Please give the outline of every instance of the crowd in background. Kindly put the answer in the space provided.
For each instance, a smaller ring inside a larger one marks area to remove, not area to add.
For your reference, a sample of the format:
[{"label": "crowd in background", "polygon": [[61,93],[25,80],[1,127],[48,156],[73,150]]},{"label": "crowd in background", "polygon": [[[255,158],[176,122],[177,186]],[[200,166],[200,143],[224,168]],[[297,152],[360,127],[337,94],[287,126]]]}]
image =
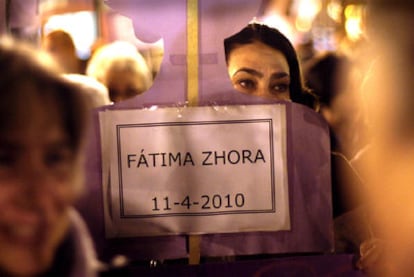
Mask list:
[{"label": "crowd in background", "polygon": [[[103,84],[111,102],[115,103],[124,100],[131,98],[144,92],[149,89],[152,84],[153,80],[152,72],[147,62],[139,51],[136,46],[126,41],[115,41],[100,45],[94,49],[92,56],[87,60],[82,60],[77,56],[74,42],[70,34],[62,30],[54,30],[45,35],[42,39],[41,48],[50,53],[57,63],[61,66],[64,73],[69,74],[75,74],[89,76],[92,82],[96,83],[96,81]],[[84,77],[77,80],[87,81],[87,78]],[[104,95],[101,88],[99,95]],[[105,100],[103,100],[104,104],[110,104]]]}]

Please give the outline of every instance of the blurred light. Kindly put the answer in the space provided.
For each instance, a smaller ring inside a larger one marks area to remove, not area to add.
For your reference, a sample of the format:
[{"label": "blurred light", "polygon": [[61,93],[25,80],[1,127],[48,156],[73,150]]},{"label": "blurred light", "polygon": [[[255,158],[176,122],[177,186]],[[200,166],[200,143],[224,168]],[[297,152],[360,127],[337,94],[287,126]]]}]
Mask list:
[{"label": "blurred light", "polygon": [[319,0],[302,0],[298,2],[297,11],[297,17],[304,18],[313,19],[319,12],[321,8],[321,1]]},{"label": "blurred light", "polygon": [[342,18],[343,7],[339,1],[332,1],[328,3],[327,8],[327,13],[329,16],[331,18],[336,22],[341,24]]},{"label": "blurred light", "polygon": [[347,5],[345,8],[345,9],[344,13],[346,18],[355,17],[357,15],[358,11],[357,6],[352,4],[353,5]]},{"label": "blurred light", "polygon": [[295,28],[300,32],[309,32],[312,27],[312,20],[307,19],[309,18],[305,18],[297,17],[295,21]]},{"label": "blurred light", "polygon": [[293,43],[295,43],[295,36],[292,29],[291,25],[285,18],[280,15],[276,13],[272,13],[274,14],[269,14],[260,18],[256,18],[254,19],[265,24],[269,26],[277,29],[283,34]]},{"label": "blurred light", "polygon": [[345,16],[345,28],[347,35],[350,40],[355,41],[359,40],[362,36],[363,35],[362,20],[364,11],[364,7],[361,5],[347,5],[344,12]]},{"label": "blurred light", "polygon": [[310,31],[312,27],[312,23],[317,15],[321,9],[321,1],[319,0],[301,0],[296,2],[296,7],[295,8],[296,12],[295,27],[297,31],[302,32],[308,32]]},{"label": "blurred light", "polygon": [[46,34],[54,30],[59,29],[65,31],[71,35],[75,45],[78,57],[81,59],[85,59],[89,58],[91,52],[91,48],[95,42],[97,38],[96,18],[94,12],[86,11],[82,11],[80,12],[70,13],[55,15],[50,17],[44,26],[44,33]]},{"label": "blurred light", "polygon": [[68,4],[68,0],[39,0],[38,3],[39,10],[42,14],[46,12],[48,12],[54,9],[63,8],[67,6]]},{"label": "blurred light", "polygon": [[351,19],[347,19],[345,26],[347,34],[350,39],[354,41],[358,40],[361,36],[362,35],[362,31],[360,25],[360,20],[356,18],[349,18]]}]

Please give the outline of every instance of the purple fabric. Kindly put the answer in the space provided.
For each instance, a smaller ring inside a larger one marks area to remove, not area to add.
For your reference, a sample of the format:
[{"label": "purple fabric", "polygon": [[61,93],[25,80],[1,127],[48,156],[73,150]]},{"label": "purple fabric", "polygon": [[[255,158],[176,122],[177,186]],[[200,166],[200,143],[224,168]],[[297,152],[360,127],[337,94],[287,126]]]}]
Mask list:
[{"label": "purple fabric", "polygon": [[331,199],[330,152],[328,130],[326,124],[319,115],[306,107],[296,104],[286,103],[288,132],[287,143],[289,191],[290,197],[291,231],[204,235],[202,239],[201,250],[202,255],[212,256],[229,255],[242,255],[264,253],[288,253],[311,252],[328,252],[333,251],[333,229]]},{"label": "purple fabric", "polygon": [[[333,237],[330,174],[330,154],[328,130],[326,124],[318,114],[301,105],[287,102],[287,146],[289,191],[291,219],[291,231],[203,235],[201,242],[201,254],[207,256],[241,255],[263,253],[329,252],[333,250]],[[101,257],[110,257],[116,254],[125,254],[134,259],[171,259],[187,257],[186,236],[149,237],[116,239],[106,240],[104,234],[101,169],[100,149],[97,114],[95,114],[95,127],[88,149],[88,158],[86,166],[89,193],[80,204],[80,210],[91,228],[91,232],[95,239]],[[223,100],[232,104],[263,103],[269,103],[268,101],[247,97],[235,92],[229,92],[221,98],[216,97],[214,101],[215,105],[221,105]],[[225,99],[230,95],[234,96],[232,102]]]},{"label": "purple fabric", "polygon": [[[133,20],[136,37],[145,42],[154,42],[162,38],[164,42],[164,57],[161,65],[161,69],[152,88],[139,97],[123,103],[119,103],[118,108],[138,107],[143,104],[150,105],[170,105],[185,104],[187,95],[186,64],[187,59],[186,55],[187,39],[186,25],[187,23],[186,0],[133,0],[110,0],[105,1],[114,11]],[[210,94],[230,90],[231,86],[227,73],[224,56],[223,39],[243,28],[258,12],[261,0],[210,0],[208,1],[198,1],[199,9],[199,59],[200,63],[199,72],[199,95],[200,101],[207,101]],[[237,6],[237,13],[233,12]]]},{"label": "purple fabric", "polygon": [[103,207],[102,171],[99,127],[97,110],[94,114],[94,127],[89,137],[89,143],[87,148],[86,173],[87,186],[86,191],[82,199],[78,203],[77,207],[88,226],[93,237],[99,258],[104,261],[108,261],[116,255],[120,254],[125,255],[134,259],[143,260],[150,258],[177,259],[187,256],[186,243],[186,236],[173,236],[146,238],[108,239],[105,238]]},{"label": "purple fabric", "polygon": [[[287,102],[287,143],[289,191],[292,231],[202,235],[201,240],[201,254],[209,256],[237,255],[265,253],[331,252],[333,247],[331,194],[330,181],[330,154],[328,127],[319,115],[304,106]],[[107,3],[117,11],[133,19],[137,36],[146,41],[154,41],[163,36],[165,43],[165,55],[160,72],[152,88],[142,95],[106,108],[111,109],[130,109],[146,107],[152,105],[167,106],[184,105],[186,98],[186,73],[185,64],[179,65],[171,63],[170,57],[186,55],[186,19],[186,0],[127,1],[123,0],[112,0]],[[222,40],[228,35],[244,26],[254,14],[260,1],[242,0],[199,1],[200,14],[200,47],[201,51],[199,105],[269,104],[271,101],[238,93],[232,89],[225,67]],[[79,205],[79,209],[87,222],[96,243],[99,256],[105,260],[117,254],[124,254],[133,259],[175,259],[188,257],[187,236],[144,237],[105,240],[104,231],[102,193],[100,141],[98,118],[95,111],[94,116],[94,128],[90,136],[86,165],[88,185],[87,193]],[[232,12],[235,6],[241,7],[240,18]]]}]

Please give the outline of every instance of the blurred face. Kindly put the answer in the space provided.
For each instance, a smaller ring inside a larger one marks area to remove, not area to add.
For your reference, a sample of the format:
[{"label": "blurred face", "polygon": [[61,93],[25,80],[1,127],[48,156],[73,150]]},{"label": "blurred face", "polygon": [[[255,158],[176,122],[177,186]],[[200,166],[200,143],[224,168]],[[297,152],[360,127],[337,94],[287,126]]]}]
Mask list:
[{"label": "blurred face", "polygon": [[26,105],[31,116],[30,123],[9,124],[17,127],[0,133],[0,276],[4,270],[9,274],[21,276],[34,275],[45,271],[50,267],[56,249],[64,237],[68,227],[67,208],[74,202],[76,189],[74,183],[75,156],[69,147],[67,137],[57,116],[53,116],[53,109],[48,109],[41,105],[40,100],[29,99],[32,105]]},{"label": "blurred face", "polygon": [[56,40],[52,40],[47,38],[43,40],[42,45],[43,49],[53,55],[58,56],[65,54],[70,53],[67,46],[65,47],[64,43],[60,42]]},{"label": "blurred face", "polygon": [[144,92],[145,91],[141,77],[132,71],[112,70],[107,73],[106,79],[106,83],[109,93],[111,101],[117,102],[131,98]]},{"label": "blurred face", "polygon": [[77,68],[76,67],[78,61],[77,59],[76,52],[72,45],[68,45],[68,42],[66,41],[55,39],[45,38],[42,43],[42,48],[51,55],[54,60],[58,63],[58,65],[62,67],[65,72],[76,72]]},{"label": "blurred face", "polygon": [[242,45],[234,49],[230,54],[228,62],[228,72],[234,88],[240,92],[266,98],[270,98],[284,100],[289,100],[290,96],[289,85],[290,85],[289,66],[287,60],[281,52],[270,47],[260,42],[253,42],[253,43]]}]

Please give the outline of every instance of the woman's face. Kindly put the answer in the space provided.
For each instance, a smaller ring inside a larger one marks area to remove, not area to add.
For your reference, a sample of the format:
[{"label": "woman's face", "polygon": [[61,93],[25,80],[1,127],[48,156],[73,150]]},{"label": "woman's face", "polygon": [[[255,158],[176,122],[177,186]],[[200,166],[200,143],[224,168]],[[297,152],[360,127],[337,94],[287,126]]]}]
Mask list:
[{"label": "woman's face", "polygon": [[105,83],[107,87],[109,92],[110,98],[114,103],[118,102],[132,98],[138,95],[143,93],[145,90],[143,83],[144,83],[141,76],[133,71],[127,70],[111,70],[107,73]]},{"label": "woman's face", "polygon": [[19,120],[9,126],[19,126],[0,131],[0,272],[5,271],[14,275],[34,275],[45,271],[51,266],[57,246],[61,243],[68,229],[68,207],[74,202],[77,191],[75,172],[76,157],[68,143],[68,138],[62,127],[62,123],[54,110],[41,105],[41,100],[34,101],[29,98],[25,108],[30,114],[30,123],[24,125],[24,120]]},{"label": "woman's face", "polygon": [[290,92],[289,87],[290,83],[289,68],[288,62],[282,53],[260,42],[254,42],[252,43],[238,46],[230,53],[228,61],[228,72],[234,88],[240,92],[257,96],[282,100],[290,100]]}]

